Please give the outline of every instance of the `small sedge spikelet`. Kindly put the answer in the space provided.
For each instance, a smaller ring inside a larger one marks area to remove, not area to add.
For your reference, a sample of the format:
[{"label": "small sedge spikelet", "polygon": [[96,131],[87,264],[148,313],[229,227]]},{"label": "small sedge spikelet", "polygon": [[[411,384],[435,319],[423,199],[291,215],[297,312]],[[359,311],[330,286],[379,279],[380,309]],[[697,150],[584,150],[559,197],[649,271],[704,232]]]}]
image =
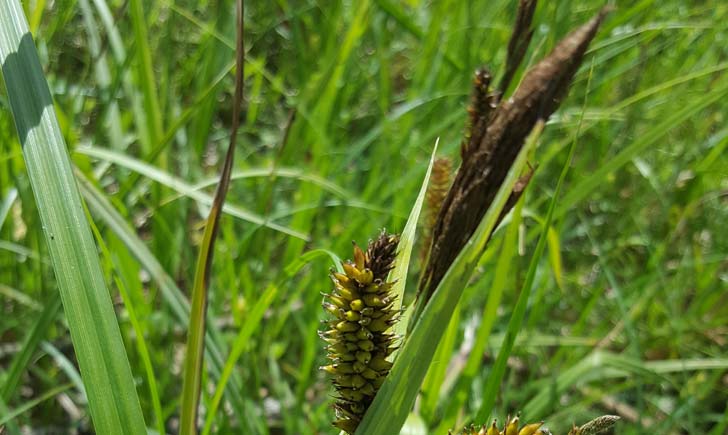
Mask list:
[{"label": "small sedge spikelet", "polygon": [[606,415],[594,419],[587,423],[579,427],[574,426],[569,433],[569,435],[596,435],[601,434],[610,429],[620,418],[620,417],[612,415]]},{"label": "small sedge spikelet", "polygon": [[491,74],[484,66],[475,71],[472,85],[473,89],[471,97],[471,101],[468,107],[468,117],[465,134],[461,143],[461,157],[464,161],[471,151],[477,148],[479,144],[486,132],[487,126],[490,116],[498,101],[498,95],[494,93],[489,92],[489,88],[492,78]]},{"label": "small sedge spikelet", "polygon": [[[479,428],[473,425],[464,429],[461,435],[546,435],[551,433],[547,430],[549,429],[541,428],[544,422],[533,423],[520,426],[519,417],[517,416],[513,418],[507,418],[504,427],[501,429],[498,428],[497,421],[493,420],[492,424],[489,426],[484,425]],[[448,433],[452,435],[452,431]]]},{"label": "small sedge spikelet", "polygon": [[424,263],[429,252],[432,238],[432,234],[442,205],[448,192],[450,186],[452,170],[452,161],[448,158],[445,157],[436,159],[433,165],[429,185],[426,194],[427,209],[426,224],[424,235],[424,244],[421,253],[421,261]]},{"label": "small sedge spikelet", "polygon": [[394,350],[395,335],[389,331],[401,312],[392,308],[394,298],[390,293],[393,283],[385,281],[394,266],[399,237],[382,232],[376,240],[370,241],[366,252],[354,244],[354,259],[342,265],[345,273],[331,272],[331,278],[334,284],[333,292],[325,296],[324,309],[336,318],[328,322],[329,329],[319,335],[328,343],[327,350],[331,364],[320,368],[332,375],[336,394],[334,426],[350,434],[354,433],[368,407],[388,374],[392,364],[386,359]]},{"label": "small sedge spikelet", "polygon": [[[520,426],[519,417],[510,418],[510,416],[506,419],[506,423],[500,430],[495,419],[490,426],[483,425],[480,429],[473,425],[464,429],[460,435],[553,435],[547,428],[543,427],[543,422],[532,423]],[[597,418],[579,427],[574,426],[571,430],[568,435],[598,435],[611,428],[619,418],[618,416],[606,415]],[[450,430],[448,435],[454,435]]]}]

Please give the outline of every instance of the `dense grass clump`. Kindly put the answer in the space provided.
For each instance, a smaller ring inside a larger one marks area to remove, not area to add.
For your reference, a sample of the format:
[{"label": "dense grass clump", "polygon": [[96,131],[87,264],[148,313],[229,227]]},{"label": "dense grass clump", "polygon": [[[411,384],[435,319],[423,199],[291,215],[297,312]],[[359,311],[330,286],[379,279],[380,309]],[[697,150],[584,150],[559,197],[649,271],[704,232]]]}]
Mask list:
[{"label": "dense grass clump", "polygon": [[[573,81],[527,158],[534,172],[472,266],[452,315],[441,326],[414,406],[407,409],[406,433],[458,433],[473,422],[501,421],[516,408],[523,422],[545,421],[554,434],[567,434],[574,423],[618,414],[617,434],[692,433],[723,435],[728,429],[728,291],[728,243],[723,226],[728,218],[728,145],[727,4],[719,1],[644,0],[616,3],[573,72]],[[230,134],[234,91],[235,1],[66,0],[25,2],[2,0],[0,16],[27,18],[27,32],[0,21],[3,86],[0,96],[0,423],[5,433],[92,433],[97,395],[126,378],[120,406],[136,419],[130,425],[173,434],[179,431],[183,365],[196,260]],[[521,15],[515,1],[294,1],[245,3],[245,88],[235,160],[210,270],[198,425],[203,433],[297,434],[335,433],[330,421],[360,419],[364,410],[346,405],[321,367],[337,363],[326,358],[342,344],[326,350],[318,334],[350,301],[323,313],[321,293],[331,288],[330,267],[342,281],[359,264],[341,266],[355,240],[365,240],[383,228],[403,235],[398,251],[413,249],[408,278],[391,316],[407,321],[428,256],[424,212],[413,240],[402,232],[421,189],[435,143],[455,174],[495,100],[508,103],[533,69],[571,31],[599,13],[605,1],[545,1]],[[93,366],[77,342],[102,335],[112,337],[99,364]],[[18,106],[19,91],[45,77],[49,96]],[[57,260],[78,247],[57,236],[85,226],[86,244],[66,261]],[[128,362],[129,374],[84,386],[92,367],[123,373]],[[61,195],[44,203],[43,188],[81,193],[74,202]],[[57,154],[35,164],[47,132]],[[76,287],[57,271],[66,266],[85,279]],[[38,115],[16,129],[19,106]],[[48,226],[66,206],[73,209],[62,226]],[[481,78],[481,92],[473,95],[473,72],[485,66]],[[49,183],[66,161],[67,184]],[[18,69],[31,53],[39,57],[37,69]],[[78,319],[99,321],[103,328],[78,329]],[[340,384],[355,382],[331,368]],[[514,23],[523,23],[519,38],[511,38]],[[345,407],[344,417],[334,417],[333,406]],[[544,256],[532,257],[542,239]]]}]

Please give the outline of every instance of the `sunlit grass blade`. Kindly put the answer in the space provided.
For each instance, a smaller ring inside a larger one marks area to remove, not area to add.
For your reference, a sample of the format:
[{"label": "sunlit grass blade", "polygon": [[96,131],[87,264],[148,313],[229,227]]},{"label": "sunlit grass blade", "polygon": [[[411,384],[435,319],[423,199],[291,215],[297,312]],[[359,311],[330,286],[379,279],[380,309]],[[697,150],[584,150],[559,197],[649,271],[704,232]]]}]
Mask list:
[{"label": "sunlit grass blade", "polygon": [[437,347],[463,291],[485,248],[499,216],[518,178],[525,167],[528,155],[535,146],[537,136],[533,135],[522,148],[509,171],[494,200],[473,235],[455,260],[438,286],[400,352],[389,375],[357,429],[357,434],[397,434],[407,418]]},{"label": "sunlit grass blade", "polygon": [[[390,275],[389,280],[393,282],[392,293],[395,297],[394,308],[401,309],[405,290],[410,259],[415,240],[417,225],[427,191],[431,173],[437,151],[439,140],[438,138],[433,149],[428,167],[422,185],[400,237],[396,265]],[[395,324],[394,329],[395,334],[404,337],[406,326],[411,315],[413,306],[406,308],[400,320]],[[392,357],[396,357],[397,351],[395,351]]]},{"label": "sunlit grass blade", "polygon": [[3,75],[33,191],[44,230],[75,352],[83,377],[95,430],[99,433],[110,434],[144,433],[146,429],[134,382],[107,286],[104,280],[95,245],[85,216],[65,145],[53,108],[53,103],[21,5],[17,0],[0,2],[0,53]]},{"label": "sunlit grass blade", "polygon": [[[156,424],[155,426],[159,434],[165,434],[164,418],[163,416],[157,383],[150,356],[149,349],[146,343],[145,334],[139,320],[132,300],[126,287],[118,275],[115,275],[114,281],[126,308],[133,329],[136,335],[136,345],[139,356],[143,364]],[[109,264],[110,267],[114,267],[112,256],[98,229],[92,220],[87,209],[87,212],[93,233],[96,238],[105,262]]]}]

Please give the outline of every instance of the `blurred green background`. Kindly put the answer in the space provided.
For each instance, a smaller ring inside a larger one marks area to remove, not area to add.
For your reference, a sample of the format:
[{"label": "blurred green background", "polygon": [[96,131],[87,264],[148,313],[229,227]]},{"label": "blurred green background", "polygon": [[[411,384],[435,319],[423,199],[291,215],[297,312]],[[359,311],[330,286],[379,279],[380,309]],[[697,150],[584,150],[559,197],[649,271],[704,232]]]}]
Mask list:
[{"label": "blurred green background", "polygon": [[[485,383],[523,279],[537,233],[571,142],[577,140],[577,152],[549,234],[548,254],[542,259],[526,320],[497,400],[497,417],[521,410],[526,421],[546,420],[553,433],[565,433],[572,424],[606,413],[622,416],[618,434],[728,433],[728,241],[724,226],[728,216],[728,102],[728,80],[728,4],[720,1],[618,1],[596,38],[564,104],[547,125],[533,161],[539,167],[527,193],[517,259],[479,373],[464,390],[463,422],[479,407]],[[245,111],[233,179],[216,249],[208,319],[228,349],[268,286],[278,282],[279,291],[245,345],[232,387],[245,405],[244,415],[227,405],[215,421],[220,434],[255,429],[275,434],[331,433],[331,385],[317,367],[323,364],[321,293],[331,288],[327,273],[336,256],[350,258],[352,239],[363,245],[382,228],[400,232],[418,193],[436,137],[440,137],[439,155],[452,157],[457,167],[473,71],[482,64],[499,74],[516,9],[515,1],[438,0],[279,1],[246,1]],[[153,420],[149,393],[128,312],[117,293],[119,282],[128,290],[149,347],[168,432],[176,431],[186,326],[171,303],[174,286],[189,294],[201,230],[228,138],[233,87],[234,2],[227,0],[165,0],[154,2],[111,0],[23,1],[87,205],[111,255],[101,254],[148,426]],[[0,414],[40,433],[88,432],[92,429],[19,144],[4,89],[0,96]],[[418,419],[435,428],[477,331],[503,239],[503,227],[495,235],[462,301],[451,356],[432,364],[449,364],[436,406],[417,406]],[[604,2],[558,0],[539,4],[526,64],[538,62],[570,29],[588,20]],[[421,264],[415,251],[407,289],[413,291]],[[203,405],[215,393],[203,387]]]}]

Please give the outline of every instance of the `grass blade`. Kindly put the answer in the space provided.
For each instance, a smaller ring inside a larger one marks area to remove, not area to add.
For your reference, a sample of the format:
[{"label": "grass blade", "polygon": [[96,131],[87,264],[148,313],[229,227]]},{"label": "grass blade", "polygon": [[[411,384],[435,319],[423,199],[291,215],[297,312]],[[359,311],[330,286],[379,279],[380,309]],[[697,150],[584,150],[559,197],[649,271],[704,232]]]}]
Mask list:
[{"label": "grass blade", "polygon": [[[121,297],[127,310],[127,313],[137,338],[136,342],[137,350],[143,364],[150,394],[150,398],[156,422],[156,428],[159,434],[165,434],[164,421],[156,378],[154,372],[149,351],[146,342],[144,330],[140,323],[131,297],[119,274],[115,273],[114,280]],[[91,219],[89,213],[89,219],[91,223],[91,228],[98,241],[99,247],[105,261],[113,267],[119,269],[118,265],[113,265],[112,255],[102,237],[98,229]]]},{"label": "grass blade", "polygon": [[[392,270],[389,280],[395,282],[391,292],[396,298],[394,304],[394,309],[400,309],[403,301],[407,278],[408,268],[412,250],[414,245],[417,225],[428,187],[431,173],[435,158],[439,142],[439,137],[435,144],[430,160],[420,191],[403,230],[400,239],[396,263],[397,267]],[[397,335],[404,336],[409,319],[412,313],[413,304],[403,313],[399,322],[395,324],[394,331]],[[394,351],[393,357],[396,357],[398,351]]]},{"label": "grass blade", "polygon": [[144,101],[144,107],[147,114],[147,123],[148,137],[145,142],[150,145],[157,143],[163,129],[162,122],[162,113],[159,104],[155,76],[152,66],[152,60],[147,31],[146,18],[142,0],[131,0],[130,5],[131,17],[136,45],[138,66],[137,79],[142,86]]},{"label": "grass blade", "polygon": [[489,375],[483,396],[483,402],[476,415],[475,421],[484,422],[488,420],[493,407],[502,378],[506,368],[506,363],[522,325],[528,301],[538,265],[545,247],[555,204],[573,156],[574,146],[572,146],[569,156],[561,174],[544,223],[542,233],[530,263],[526,277],[507,328],[505,338],[495,363]]},{"label": "grass blade", "polygon": [[28,411],[40,403],[44,402],[73,387],[73,384],[69,383],[55,387],[36,398],[27,402],[16,409],[10,410],[7,412],[3,412],[0,418],[0,427],[12,419]]},{"label": "grass blade", "polygon": [[57,314],[61,307],[61,301],[59,295],[55,294],[46,302],[45,306],[23,342],[21,351],[16,354],[11,363],[7,375],[3,380],[4,384],[0,390],[0,397],[6,402],[10,400],[19,384],[22,376],[26,368],[30,362],[37,347],[55,320]]},{"label": "grass blade", "polygon": [[95,429],[98,433],[111,434],[144,433],[146,429],[131,371],[89,226],[84,213],[77,185],[72,173],[69,156],[54,112],[52,98],[21,6],[17,0],[0,2],[0,55],[3,74],[30,181],[42,223],[77,358],[89,401],[89,406]]},{"label": "grass blade", "polygon": [[[107,225],[112,232],[126,245],[130,252],[150,275],[160,289],[164,300],[171,310],[178,324],[185,326],[189,324],[190,303],[170,275],[166,273],[159,261],[119,213],[109,202],[83,175],[79,174],[80,187],[89,207],[96,216]],[[245,401],[241,395],[244,388],[239,376],[234,373],[230,380],[231,387],[226,390],[228,400],[235,413],[240,416],[245,416],[244,422],[248,431],[252,431],[253,424],[261,425],[259,416],[245,405]],[[216,329],[208,324],[205,344],[206,356],[209,369],[213,377],[219,377],[223,366],[223,356],[228,350]]]},{"label": "grass blade", "polygon": [[321,256],[330,256],[339,269],[341,262],[332,252],[321,249],[308,252],[285,268],[285,275],[278,283],[270,285],[256,302],[247,317],[244,325],[239,332],[235,340],[234,344],[215,389],[215,393],[207,410],[207,415],[202,433],[206,435],[211,432],[214,420],[228,382],[237,362],[242,354],[247,348],[249,338],[254,334],[261,325],[261,321],[266,311],[275,299],[284,282],[292,277],[304,266],[314,259]]}]

